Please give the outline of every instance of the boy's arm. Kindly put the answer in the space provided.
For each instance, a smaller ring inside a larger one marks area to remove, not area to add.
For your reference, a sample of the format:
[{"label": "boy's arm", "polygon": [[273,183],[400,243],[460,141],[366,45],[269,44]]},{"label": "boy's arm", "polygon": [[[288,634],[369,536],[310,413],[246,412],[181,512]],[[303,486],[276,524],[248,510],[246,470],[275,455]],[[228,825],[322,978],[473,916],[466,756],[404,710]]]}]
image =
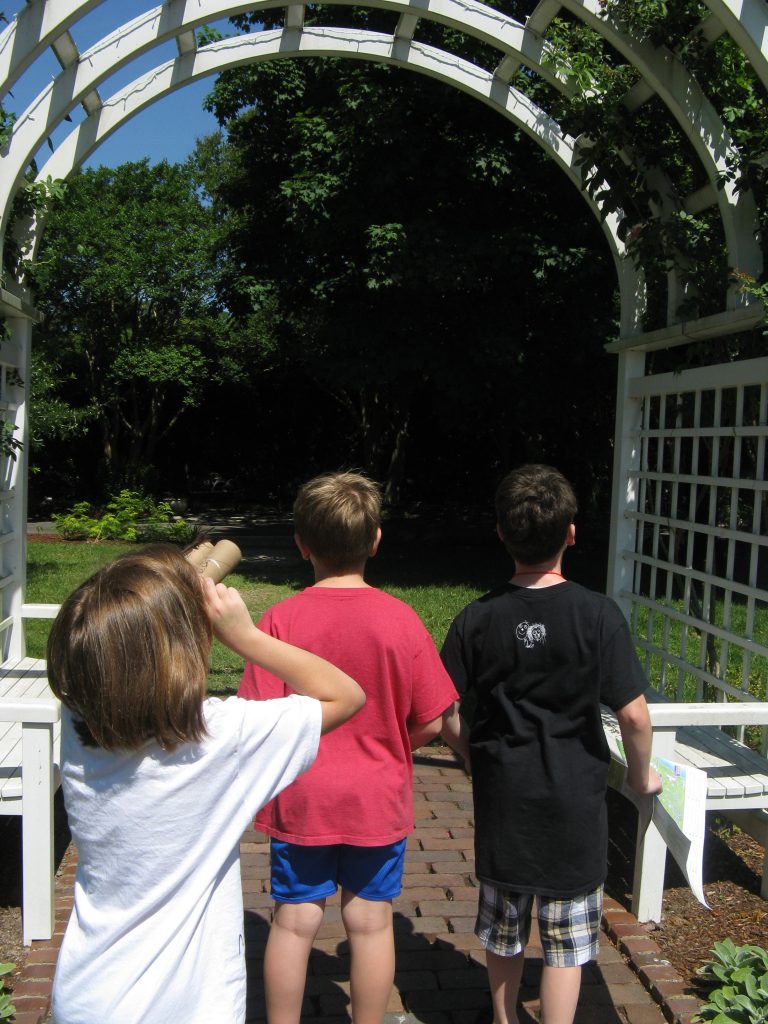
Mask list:
[{"label": "boy's arm", "polygon": [[422,723],[408,727],[408,733],[411,751],[414,751],[427,744],[440,733],[442,721],[442,716],[439,716],[428,723]]},{"label": "boy's arm", "polygon": [[629,787],[638,794],[645,795],[659,793],[662,788],[661,780],[654,767],[650,764],[652,733],[650,718],[645,697],[641,695],[617,711],[616,714],[624,746],[628,767],[626,780]]},{"label": "boy's arm", "polygon": [[445,742],[464,760],[467,773],[471,775],[471,768],[469,742],[469,728],[460,714],[459,701],[455,701],[443,714],[440,733]]},{"label": "boy's arm", "polygon": [[321,702],[322,718],[321,733],[325,734],[351,718],[365,703],[365,694],[355,681],[339,669],[315,655],[267,635],[256,627],[238,591],[223,584],[215,584],[208,578],[202,579],[206,609],[218,639],[245,659],[256,664],[283,680],[296,693],[313,697]]}]

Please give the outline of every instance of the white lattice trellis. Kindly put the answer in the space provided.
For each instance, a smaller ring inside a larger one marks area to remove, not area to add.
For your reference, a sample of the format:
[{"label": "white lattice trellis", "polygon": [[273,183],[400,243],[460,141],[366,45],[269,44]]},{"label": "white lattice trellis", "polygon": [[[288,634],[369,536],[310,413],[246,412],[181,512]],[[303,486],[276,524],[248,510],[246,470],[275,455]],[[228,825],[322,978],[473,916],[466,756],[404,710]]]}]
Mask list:
[{"label": "white lattice trellis", "polygon": [[768,429],[768,358],[633,379],[628,395],[640,402],[641,409],[636,439],[640,466],[630,474],[636,479],[637,506],[625,514],[635,523],[635,549],[623,553],[634,564],[631,592],[623,591],[621,597],[629,603],[632,628],[652,685],[674,701],[736,698],[743,701],[768,700],[768,536],[764,535],[768,517],[767,445]]}]

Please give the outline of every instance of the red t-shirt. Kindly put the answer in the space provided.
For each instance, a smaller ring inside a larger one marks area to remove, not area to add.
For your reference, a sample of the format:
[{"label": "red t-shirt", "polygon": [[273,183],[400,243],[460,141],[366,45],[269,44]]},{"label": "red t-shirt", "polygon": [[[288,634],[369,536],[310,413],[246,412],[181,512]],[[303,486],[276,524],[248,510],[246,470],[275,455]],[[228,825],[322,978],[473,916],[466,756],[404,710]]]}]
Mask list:
[{"label": "red t-shirt", "polygon": [[[413,829],[412,766],[408,727],[434,721],[458,696],[427,631],[414,611],[405,603],[375,588],[333,588],[311,587],[269,609],[258,625],[264,632],[328,659],[356,680],[366,693],[366,704],[350,721],[323,737],[314,766],[258,813],[255,826],[274,837],[301,845],[348,844],[362,846],[379,846],[399,841]],[[290,692],[280,679],[248,662],[238,691],[241,697],[263,700],[283,696]]]}]

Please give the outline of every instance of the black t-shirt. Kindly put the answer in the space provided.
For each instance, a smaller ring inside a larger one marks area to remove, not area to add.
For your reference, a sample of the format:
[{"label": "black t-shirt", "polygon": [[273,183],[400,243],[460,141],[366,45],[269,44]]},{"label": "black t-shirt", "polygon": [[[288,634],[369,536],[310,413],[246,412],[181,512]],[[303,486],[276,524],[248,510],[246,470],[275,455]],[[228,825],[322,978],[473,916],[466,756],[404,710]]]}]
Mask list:
[{"label": "black t-shirt", "polygon": [[607,820],[605,800],[609,754],[601,722],[600,703],[618,711],[648,688],[624,616],[614,601],[570,581],[545,588],[523,588],[507,583],[468,605],[453,622],[442,649],[442,659],[460,694],[474,693],[477,702],[470,736],[475,812],[476,874],[482,880],[518,891],[565,898],[588,892],[605,881],[607,851]]}]

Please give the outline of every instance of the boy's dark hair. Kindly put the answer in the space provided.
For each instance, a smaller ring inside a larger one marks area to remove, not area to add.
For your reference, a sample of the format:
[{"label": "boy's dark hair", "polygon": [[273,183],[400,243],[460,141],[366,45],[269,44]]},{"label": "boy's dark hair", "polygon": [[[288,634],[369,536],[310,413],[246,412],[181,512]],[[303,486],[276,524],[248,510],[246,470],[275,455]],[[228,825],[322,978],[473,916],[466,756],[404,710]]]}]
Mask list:
[{"label": "boy's dark hair", "polygon": [[205,695],[212,630],[205,608],[199,573],[184,557],[180,550],[170,545],[154,545],[141,552],[123,555],[89,578],[65,600],[53,624],[47,647],[48,675],[51,689],[74,714],[82,742],[109,750],[136,750],[152,739],[171,751],[181,742],[197,742],[207,734],[201,705]]},{"label": "boy's dark hair", "polygon": [[330,568],[339,571],[351,568],[366,560],[376,539],[381,517],[381,492],[378,484],[360,474],[351,472],[325,473],[305,483],[298,492],[293,510],[295,532],[312,554]]},{"label": "boy's dark hair", "polygon": [[551,559],[558,554],[566,541],[568,529],[578,510],[577,502],[573,489],[564,476],[555,468],[541,464],[528,464],[513,470],[498,485],[495,501],[498,526],[507,550],[516,561],[524,565],[531,565]]}]

